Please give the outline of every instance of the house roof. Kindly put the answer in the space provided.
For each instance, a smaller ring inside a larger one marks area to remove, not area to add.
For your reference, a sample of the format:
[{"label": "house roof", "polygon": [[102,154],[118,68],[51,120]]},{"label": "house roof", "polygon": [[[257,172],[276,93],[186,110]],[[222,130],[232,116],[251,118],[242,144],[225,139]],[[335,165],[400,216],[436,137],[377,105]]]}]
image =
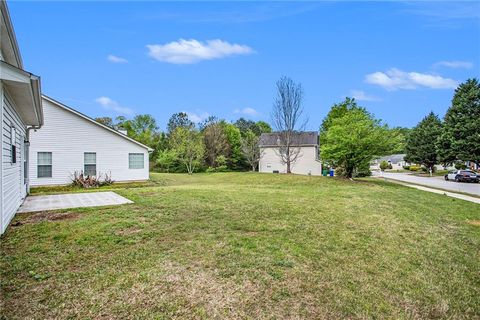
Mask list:
[{"label": "house roof", "polygon": [[18,68],[23,69],[23,64],[18,45],[6,2],[2,0],[0,3],[0,15],[3,17],[0,20],[0,33],[3,37],[0,37],[0,42],[2,50],[4,60],[8,63]]},{"label": "house roof", "polygon": [[[293,133],[292,138],[292,145],[297,146],[318,146],[318,132],[314,131],[310,131],[308,132],[297,132]],[[278,146],[278,142],[280,134],[279,132],[275,132],[271,133],[265,133],[261,134],[259,142],[259,147],[274,147]]]},{"label": "house roof", "polygon": [[40,77],[39,77],[6,62],[0,60],[0,79],[5,85],[14,103],[14,108],[26,125],[31,126],[39,127],[43,125],[43,110],[41,102],[41,92]]},{"label": "house roof", "polygon": [[149,151],[149,152],[154,150],[153,149],[122,133],[110,127],[98,122],[95,120],[80,112],[61,103],[45,95],[42,95],[42,98],[47,101],[57,106],[78,116],[99,126],[106,130],[118,135],[127,140],[145,148]]},{"label": "house roof", "polygon": [[386,156],[377,159],[378,162],[385,161],[393,163],[391,164],[396,164],[402,161],[404,161],[404,158],[406,154],[394,154]]}]

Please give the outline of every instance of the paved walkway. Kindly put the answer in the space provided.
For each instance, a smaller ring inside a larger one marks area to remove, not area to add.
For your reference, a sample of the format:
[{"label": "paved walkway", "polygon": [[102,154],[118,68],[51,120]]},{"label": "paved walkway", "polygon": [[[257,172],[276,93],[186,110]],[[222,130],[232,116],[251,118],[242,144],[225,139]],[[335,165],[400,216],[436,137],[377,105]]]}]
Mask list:
[{"label": "paved walkway", "polygon": [[405,173],[379,172],[373,172],[373,176],[383,178],[391,179],[405,182],[409,183],[422,185],[428,187],[447,190],[448,191],[466,193],[471,194],[476,196],[480,196],[480,183],[459,183],[452,181],[445,181],[443,177],[420,177]]},{"label": "paved walkway", "polygon": [[461,194],[445,191],[440,190],[421,186],[417,185],[407,184],[403,184],[402,182],[403,185],[421,190],[439,194],[443,194],[447,196],[455,198],[480,204],[480,198],[478,198]]},{"label": "paved walkway", "polygon": [[32,212],[54,210],[61,209],[87,207],[118,205],[132,203],[132,201],[121,196],[113,192],[89,192],[87,193],[61,194],[57,195],[52,195],[28,196],[18,211],[19,213],[28,212]]}]

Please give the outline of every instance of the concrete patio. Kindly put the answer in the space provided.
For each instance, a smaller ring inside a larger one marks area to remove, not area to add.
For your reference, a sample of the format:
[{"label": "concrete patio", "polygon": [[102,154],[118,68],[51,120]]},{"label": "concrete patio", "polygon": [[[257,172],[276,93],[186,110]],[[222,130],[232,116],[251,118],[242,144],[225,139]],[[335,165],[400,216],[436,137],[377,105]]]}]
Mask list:
[{"label": "concrete patio", "polygon": [[62,194],[56,195],[28,196],[18,211],[19,213],[43,211],[63,209],[71,208],[90,207],[116,205],[129,204],[134,202],[113,192],[90,192],[86,193]]}]

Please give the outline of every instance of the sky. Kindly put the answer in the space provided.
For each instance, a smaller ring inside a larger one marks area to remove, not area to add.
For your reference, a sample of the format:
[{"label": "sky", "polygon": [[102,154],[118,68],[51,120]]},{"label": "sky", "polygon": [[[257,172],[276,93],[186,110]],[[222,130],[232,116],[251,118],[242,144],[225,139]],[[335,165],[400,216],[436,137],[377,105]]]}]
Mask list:
[{"label": "sky", "polygon": [[443,117],[450,104],[456,86],[467,79],[480,76],[480,2],[343,2],[171,2],[55,1],[51,2],[9,1],[9,8],[25,67],[28,71],[41,76],[43,93],[92,117],[123,115],[130,118],[137,114],[152,114],[163,131],[172,113],[187,112],[193,121],[201,121],[211,115],[231,122],[241,117],[270,122],[276,81],[284,75],[303,86],[304,93],[303,107],[309,130],[317,130],[332,105],[341,101],[347,96],[356,98],[358,103],[391,126],[414,127],[430,110]]}]

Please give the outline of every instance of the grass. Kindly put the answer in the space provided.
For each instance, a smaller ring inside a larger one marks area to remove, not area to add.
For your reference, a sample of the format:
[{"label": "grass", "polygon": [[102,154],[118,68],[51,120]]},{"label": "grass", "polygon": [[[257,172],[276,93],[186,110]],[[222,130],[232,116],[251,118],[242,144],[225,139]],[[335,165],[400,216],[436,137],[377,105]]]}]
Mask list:
[{"label": "grass", "polygon": [[[44,214],[19,214],[0,242],[1,310],[5,319],[46,318],[203,319],[245,318],[254,319],[305,318],[319,319],[344,318],[480,318],[480,214],[479,205],[376,180],[346,181],[328,178],[244,173],[214,173],[189,176],[178,174],[152,174],[150,183],[133,187],[113,185],[114,190],[136,203],[124,206],[67,210]],[[66,192],[71,190],[50,188],[47,192]]]}]

